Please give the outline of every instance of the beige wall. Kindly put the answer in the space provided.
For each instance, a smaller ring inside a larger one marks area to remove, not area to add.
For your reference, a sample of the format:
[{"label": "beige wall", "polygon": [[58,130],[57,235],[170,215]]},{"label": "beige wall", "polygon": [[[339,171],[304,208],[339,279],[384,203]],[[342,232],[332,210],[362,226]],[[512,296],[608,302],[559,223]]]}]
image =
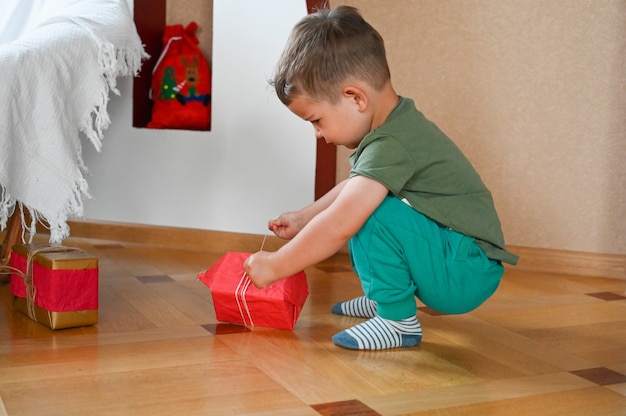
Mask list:
[{"label": "beige wall", "polygon": [[[626,254],[626,1],[578,0],[350,0],[331,3],[354,5],[385,37],[394,86],[400,94],[413,98],[419,109],[451,136],[468,156],[492,191],[509,245],[600,253]],[[340,150],[338,176],[343,179],[349,170],[345,150]]]}]

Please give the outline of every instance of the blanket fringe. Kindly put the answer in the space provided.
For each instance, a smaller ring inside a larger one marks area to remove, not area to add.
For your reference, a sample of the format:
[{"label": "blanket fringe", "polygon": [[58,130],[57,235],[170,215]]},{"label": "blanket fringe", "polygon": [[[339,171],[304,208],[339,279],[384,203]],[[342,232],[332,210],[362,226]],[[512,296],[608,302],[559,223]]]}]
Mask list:
[{"label": "blanket fringe", "polygon": [[[141,47],[133,51],[118,49],[111,43],[99,40],[99,62],[102,73],[101,77],[102,85],[94,106],[92,110],[82,122],[79,129],[89,140],[97,151],[101,150],[104,131],[109,127],[111,122],[107,109],[110,92],[120,95],[117,85],[117,76],[137,75],[140,69],[142,60],[150,57]],[[74,185],[72,197],[66,202],[62,212],[57,213],[54,218],[47,216],[33,207],[23,204],[10,195],[6,189],[0,187],[0,230],[5,230],[8,219],[13,213],[18,205],[21,209],[22,237],[22,243],[31,243],[36,231],[38,222],[48,228],[50,233],[50,243],[60,243],[71,234],[67,221],[70,217],[81,217],[83,213],[83,198],[90,198],[87,181],[81,176]],[[77,158],[81,172],[87,171],[80,151]],[[29,224],[23,210],[28,210],[31,220]]]},{"label": "blanket fringe", "polygon": [[[0,231],[6,228],[7,219],[19,209],[22,228],[21,240],[23,244],[32,243],[37,228],[37,224],[40,224],[49,231],[50,235],[49,243],[60,243],[70,235],[70,228],[66,221],[71,217],[76,218],[83,216],[83,198],[90,198],[86,180],[82,179],[75,184],[72,197],[67,201],[63,210],[54,217],[45,214],[32,207],[15,200],[6,190],[2,189],[0,201]],[[28,211],[28,215],[24,214]]]},{"label": "blanket fringe", "polygon": [[13,211],[15,207],[16,202],[14,198],[10,195],[6,189],[0,186],[0,231],[5,229],[7,225],[7,221]]},{"label": "blanket fringe", "polygon": [[138,43],[131,48],[124,49],[118,48],[112,43],[99,37],[78,18],[69,18],[75,23],[88,31],[98,46],[98,62],[101,73],[102,84],[99,95],[91,113],[82,123],[80,129],[92,143],[97,151],[101,151],[103,135],[103,131],[107,129],[111,122],[107,109],[111,91],[119,96],[120,92],[117,87],[117,76],[136,76],[139,72],[143,61],[151,56],[145,52],[144,45]]},{"label": "blanket fringe", "polygon": [[[46,20],[47,24],[56,21],[69,20],[86,30],[90,34],[98,48],[98,62],[100,73],[100,83],[98,87],[98,93],[94,96],[90,111],[79,122],[76,141],[81,132],[91,142],[97,151],[101,151],[104,131],[108,128],[111,122],[107,109],[109,101],[110,92],[120,95],[117,85],[117,76],[135,76],[140,72],[142,61],[149,57],[141,43],[141,39],[137,36],[127,42],[124,47],[120,47],[102,36],[91,19],[71,14],[80,11],[81,4],[73,4],[77,9],[68,10],[68,14]],[[67,222],[68,218],[74,218],[83,216],[83,199],[89,197],[87,181],[79,174],[72,186],[72,194],[64,203],[61,212],[45,212],[16,200],[4,187],[0,186],[0,232],[6,228],[8,219],[15,211],[16,207],[22,209],[21,221],[23,226],[22,241],[26,242],[26,233],[30,234],[29,242],[32,242],[38,222],[48,226],[50,233],[50,243],[60,243],[71,234]],[[76,158],[81,173],[87,171],[82,156],[80,146],[78,146]],[[31,220],[27,224],[27,217],[23,213],[26,209]]]}]

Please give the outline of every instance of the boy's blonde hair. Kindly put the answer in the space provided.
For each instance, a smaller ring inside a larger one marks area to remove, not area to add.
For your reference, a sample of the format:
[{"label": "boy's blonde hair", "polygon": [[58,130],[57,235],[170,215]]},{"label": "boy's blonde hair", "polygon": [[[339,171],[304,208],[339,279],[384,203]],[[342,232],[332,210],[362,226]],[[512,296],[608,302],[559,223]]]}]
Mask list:
[{"label": "boy's blonde hair", "polygon": [[357,9],[347,6],[339,6],[334,8],[320,10],[303,18],[293,29],[270,82],[274,87],[279,98],[283,104],[289,105],[294,97],[305,94],[315,99],[324,99],[332,103],[336,102],[341,93],[341,84],[350,78],[368,82],[373,88],[380,89],[390,78],[390,73],[386,57],[383,39],[377,31],[361,17]]}]

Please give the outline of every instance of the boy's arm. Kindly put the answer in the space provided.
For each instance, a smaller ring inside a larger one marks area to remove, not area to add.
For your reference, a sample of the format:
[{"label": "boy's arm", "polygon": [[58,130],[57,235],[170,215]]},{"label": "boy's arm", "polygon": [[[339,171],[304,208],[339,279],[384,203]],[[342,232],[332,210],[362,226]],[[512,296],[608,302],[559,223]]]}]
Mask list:
[{"label": "boy's arm", "polygon": [[[388,194],[388,189],[380,183],[372,179],[362,176],[355,176],[345,182],[331,203],[324,209],[318,212],[294,238],[276,252],[258,252],[249,257],[244,264],[245,269],[254,284],[259,287],[264,287],[282,278],[292,275],[333,255],[356,233]],[[324,205],[320,203],[318,207]]]}]

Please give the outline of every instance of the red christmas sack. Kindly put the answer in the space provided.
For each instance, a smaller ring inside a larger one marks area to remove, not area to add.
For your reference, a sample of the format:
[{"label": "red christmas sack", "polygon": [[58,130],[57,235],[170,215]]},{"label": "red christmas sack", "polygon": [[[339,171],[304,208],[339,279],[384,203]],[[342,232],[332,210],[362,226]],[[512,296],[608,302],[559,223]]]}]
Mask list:
[{"label": "red christmas sack", "polygon": [[198,278],[211,289],[217,321],[250,326],[255,326],[293,330],[309,292],[306,276],[303,271],[261,289],[254,286],[245,272],[243,266],[245,260],[251,253],[233,252],[227,252],[212,266],[207,270],[199,273]]},{"label": "red christmas sack", "polygon": [[147,128],[202,130],[209,130],[211,123],[211,70],[209,65],[198,46],[199,41],[194,33],[199,26],[195,22],[191,22],[185,27],[179,24],[165,27],[163,37],[163,50],[153,70],[151,88],[151,98],[153,102],[152,116]]}]

